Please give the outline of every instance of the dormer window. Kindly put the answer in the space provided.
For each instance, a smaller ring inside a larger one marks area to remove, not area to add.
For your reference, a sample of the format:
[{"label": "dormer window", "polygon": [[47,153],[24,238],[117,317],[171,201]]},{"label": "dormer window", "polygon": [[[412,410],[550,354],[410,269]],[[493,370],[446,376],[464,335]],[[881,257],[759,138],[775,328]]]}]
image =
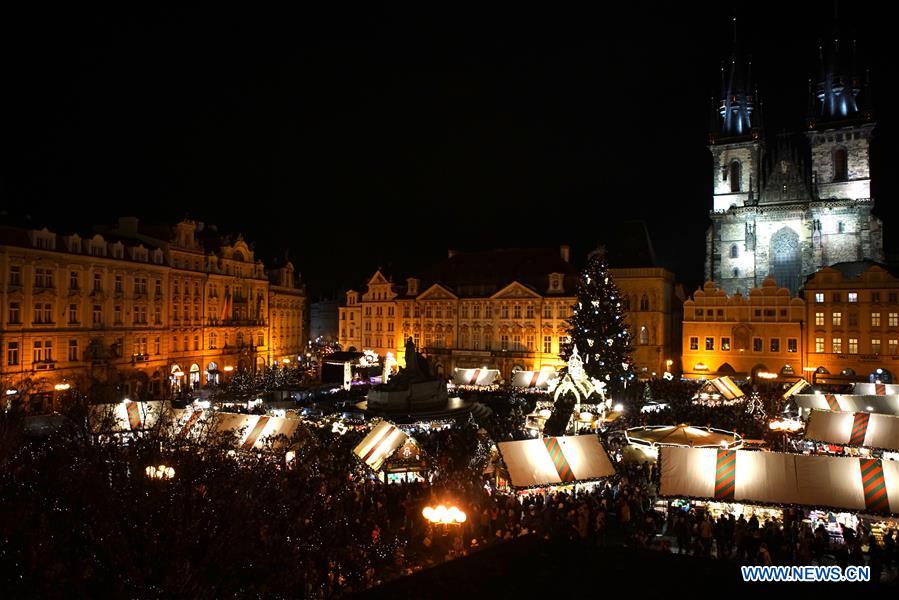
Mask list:
[{"label": "dormer window", "polygon": [[549,275],[549,292],[563,292],[563,274],[559,273],[553,273]]}]

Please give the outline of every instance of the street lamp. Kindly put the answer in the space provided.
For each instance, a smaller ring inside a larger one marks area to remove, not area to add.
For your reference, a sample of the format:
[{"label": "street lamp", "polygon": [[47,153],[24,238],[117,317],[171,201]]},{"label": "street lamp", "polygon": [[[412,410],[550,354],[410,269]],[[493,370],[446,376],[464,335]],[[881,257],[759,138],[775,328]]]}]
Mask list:
[{"label": "street lamp", "polygon": [[447,526],[452,525],[459,525],[463,523],[467,520],[467,516],[465,512],[454,506],[447,507],[441,504],[436,507],[427,506],[422,510],[422,514],[426,520],[435,524],[439,524]]},{"label": "street lamp", "polygon": [[170,480],[174,478],[175,474],[174,468],[165,466],[163,463],[157,466],[150,466],[146,467],[145,472],[146,476],[152,480]]}]

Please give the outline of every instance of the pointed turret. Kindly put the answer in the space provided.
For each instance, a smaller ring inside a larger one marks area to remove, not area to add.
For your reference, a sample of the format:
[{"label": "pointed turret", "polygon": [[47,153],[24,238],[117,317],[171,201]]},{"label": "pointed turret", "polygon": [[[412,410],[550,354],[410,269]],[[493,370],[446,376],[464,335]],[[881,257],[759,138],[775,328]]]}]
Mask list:
[{"label": "pointed turret", "polygon": [[719,139],[726,138],[756,137],[757,132],[753,127],[753,115],[755,99],[751,79],[752,75],[751,66],[751,59],[745,58],[740,55],[737,35],[736,20],[734,16],[733,21],[734,32],[733,51],[731,58],[728,63],[722,66],[721,76],[722,82],[721,95],[718,108],[719,121],[716,128],[712,133],[713,144]]}]

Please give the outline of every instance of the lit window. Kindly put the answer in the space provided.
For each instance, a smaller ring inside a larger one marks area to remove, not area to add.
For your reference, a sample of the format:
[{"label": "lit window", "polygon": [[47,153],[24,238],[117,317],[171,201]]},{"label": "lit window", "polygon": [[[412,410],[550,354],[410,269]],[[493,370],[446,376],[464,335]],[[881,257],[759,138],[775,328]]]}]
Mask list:
[{"label": "lit window", "polygon": [[840,312],[833,312],[832,315],[832,322],[833,326],[841,326],[842,324],[842,313]]},{"label": "lit window", "polygon": [[730,351],[731,347],[731,341],[730,337],[722,337],[721,340],[721,350],[724,351]]},{"label": "lit window", "polygon": [[871,342],[871,353],[874,354],[880,354],[881,348],[881,340],[879,339],[872,339]]},{"label": "lit window", "polygon": [[815,337],[815,353],[825,353],[825,339],[822,337]]},{"label": "lit window", "polygon": [[787,351],[789,353],[796,353],[798,350],[798,340],[795,338],[788,338],[788,342]]},{"label": "lit window", "polygon": [[899,340],[893,339],[888,340],[888,354],[893,355],[893,356],[897,355],[897,348],[899,348]]},{"label": "lit window", "polygon": [[899,313],[890,312],[892,313],[888,313],[888,326],[895,327],[899,326]]},{"label": "lit window", "polygon": [[824,293],[816,293],[815,296],[815,302],[818,303],[824,303]]},{"label": "lit window", "polygon": [[874,327],[880,327],[881,323],[881,316],[879,312],[872,312],[871,315],[871,326]]},{"label": "lit window", "polygon": [[848,295],[848,301],[849,303],[853,303],[858,302],[858,294],[855,292],[849,292]]},{"label": "lit window", "polygon": [[713,351],[715,346],[714,341],[715,337],[706,337],[705,340],[705,350],[708,351]]},{"label": "lit window", "polygon": [[699,338],[697,337],[690,337],[690,350],[698,350],[699,346]]},{"label": "lit window", "polygon": [[818,326],[824,326],[825,316],[826,315],[822,312],[816,312],[815,315],[815,325]]},{"label": "lit window", "polygon": [[848,350],[849,354],[858,354],[858,338],[848,338]]},{"label": "lit window", "polygon": [[832,353],[838,354],[842,352],[842,338],[834,338],[832,341]]}]

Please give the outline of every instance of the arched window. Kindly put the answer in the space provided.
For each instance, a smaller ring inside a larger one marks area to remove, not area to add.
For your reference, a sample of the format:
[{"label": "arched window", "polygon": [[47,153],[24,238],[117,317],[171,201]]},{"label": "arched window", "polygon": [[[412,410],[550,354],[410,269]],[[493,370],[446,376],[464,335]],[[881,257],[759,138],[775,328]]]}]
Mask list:
[{"label": "arched window", "polygon": [[640,310],[643,311],[647,311],[650,309],[649,306],[649,300],[648,298],[645,294],[641,297],[640,302]]},{"label": "arched window", "polygon": [[647,328],[645,326],[641,326],[639,337],[639,342],[641,345],[645,345],[649,343],[649,336]]},{"label": "arched window", "polygon": [[730,248],[730,258],[737,258],[738,256],[738,248],[737,244],[732,244]]},{"label": "arched window", "polygon": [[730,178],[731,192],[741,192],[741,166],[740,162],[735,160],[730,165],[730,171],[729,176]]},{"label": "arched window", "polygon": [[848,181],[848,156],[845,148],[836,148],[833,154],[833,168],[834,172],[833,181]]}]

